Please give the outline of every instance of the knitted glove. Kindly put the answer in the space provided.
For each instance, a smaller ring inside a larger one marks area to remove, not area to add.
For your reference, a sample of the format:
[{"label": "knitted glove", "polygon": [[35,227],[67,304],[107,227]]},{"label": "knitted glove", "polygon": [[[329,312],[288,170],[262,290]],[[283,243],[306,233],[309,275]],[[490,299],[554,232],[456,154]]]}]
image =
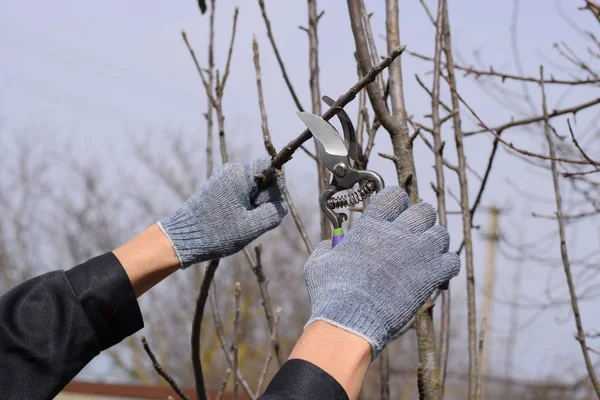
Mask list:
[{"label": "knitted glove", "polygon": [[178,211],[168,218],[161,220],[158,224],[169,239],[183,268],[199,262],[227,256],[239,251],[256,238],[279,225],[288,210],[282,195],[285,183],[283,177],[279,177],[267,186],[259,190],[256,174],[262,172],[270,166],[270,159],[260,159],[246,164],[230,163],[223,166],[206,182],[198,190]]},{"label": "knitted glove", "polygon": [[363,338],[371,344],[374,359],[409,321],[435,289],[459,273],[461,260],[455,253],[449,253],[449,236],[445,227],[435,226],[436,213],[432,206],[422,202],[408,208],[408,197],[401,188],[391,187],[383,190],[375,196],[360,218],[341,242],[332,250],[331,241],[323,241],[309,259],[304,269],[304,273],[310,300],[312,314],[307,325],[316,320],[322,320]]}]

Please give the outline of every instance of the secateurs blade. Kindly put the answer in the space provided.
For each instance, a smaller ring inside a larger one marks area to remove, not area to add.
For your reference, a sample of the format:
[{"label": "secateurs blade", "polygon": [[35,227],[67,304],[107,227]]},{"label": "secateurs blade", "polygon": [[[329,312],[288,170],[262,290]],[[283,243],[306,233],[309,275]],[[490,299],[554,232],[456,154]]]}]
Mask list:
[{"label": "secateurs blade", "polygon": [[[312,134],[315,140],[318,157],[332,173],[332,179],[330,185],[321,193],[320,204],[322,211],[331,221],[334,229],[332,243],[335,247],[344,237],[342,223],[348,217],[343,213],[338,213],[333,210],[357,204],[372,194],[384,188],[383,178],[377,173],[373,171],[358,169],[352,166],[352,161],[358,161],[358,147],[354,128],[350,119],[346,112],[342,109],[337,114],[344,133],[343,139],[334,127],[320,116],[305,112],[297,113]],[[336,193],[345,190],[351,190],[356,184],[360,185],[357,190],[346,194],[334,197]],[[331,107],[335,101],[324,95],[323,100]]]}]

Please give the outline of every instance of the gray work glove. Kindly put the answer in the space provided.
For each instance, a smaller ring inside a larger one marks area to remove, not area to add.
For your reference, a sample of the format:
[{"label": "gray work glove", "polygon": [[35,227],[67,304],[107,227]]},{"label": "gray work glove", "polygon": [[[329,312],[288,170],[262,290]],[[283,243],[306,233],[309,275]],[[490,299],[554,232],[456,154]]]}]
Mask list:
[{"label": "gray work glove", "polygon": [[408,208],[409,201],[405,192],[396,186],[383,190],[375,196],[360,218],[341,242],[333,249],[329,240],[323,241],[309,259],[304,269],[304,273],[310,300],[312,314],[307,325],[316,320],[323,320],[367,340],[372,345],[373,360],[409,321],[435,289],[459,273],[461,260],[455,253],[449,253],[449,236],[445,227],[435,226],[436,212],[430,204],[420,203]]},{"label": "gray work glove", "polygon": [[260,190],[255,175],[262,172],[270,166],[270,160],[266,158],[243,164],[230,163],[223,166],[206,182],[198,190],[176,213],[158,223],[171,242],[179,259],[182,269],[199,262],[227,256],[237,252],[264,233],[278,226],[288,210],[282,194],[285,184],[283,176],[279,176],[268,185]]}]

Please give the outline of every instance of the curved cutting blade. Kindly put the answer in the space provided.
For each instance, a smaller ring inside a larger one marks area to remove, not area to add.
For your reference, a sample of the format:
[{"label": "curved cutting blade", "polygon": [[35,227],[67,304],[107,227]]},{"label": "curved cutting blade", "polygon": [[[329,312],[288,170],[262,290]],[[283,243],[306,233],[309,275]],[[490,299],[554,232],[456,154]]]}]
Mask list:
[{"label": "curved cutting blade", "polygon": [[[356,133],[354,127],[350,118],[343,108],[336,114],[340,122],[343,130],[345,141],[349,151],[349,156],[352,160],[357,161],[359,152],[358,150],[358,146],[356,142]],[[335,100],[327,96],[322,96],[322,100],[331,108],[335,104]]]},{"label": "curved cutting blade", "polygon": [[315,139],[319,156],[325,165],[331,168],[338,161],[330,158],[344,157],[348,156],[348,149],[344,141],[335,128],[330,123],[326,121],[320,116],[305,112],[297,112],[297,114],[305,124],[312,134]]}]

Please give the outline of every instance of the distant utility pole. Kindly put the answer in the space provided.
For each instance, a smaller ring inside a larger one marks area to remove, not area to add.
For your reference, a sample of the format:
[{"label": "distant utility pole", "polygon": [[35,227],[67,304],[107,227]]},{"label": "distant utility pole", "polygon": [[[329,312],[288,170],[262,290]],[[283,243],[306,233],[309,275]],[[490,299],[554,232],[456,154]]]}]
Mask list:
[{"label": "distant utility pole", "polygon": [[[482,378],[486,376],[488,371],[490,340],[489,323],[492,318],[493,293],[495,278],[495,267],[496,249],[498,238],[498,217],[501,211],[494,206],[490,211],[490,229],[488,237],[488,247],[486,264],[484,282],[484,287],[482,311],[482,318],[480,334],[482,336],[480,340],[481,352],[480,373]],[[482,379],[480,388],[483,399],[484,397],[484,390],[483,386],[485,379]]]}]

